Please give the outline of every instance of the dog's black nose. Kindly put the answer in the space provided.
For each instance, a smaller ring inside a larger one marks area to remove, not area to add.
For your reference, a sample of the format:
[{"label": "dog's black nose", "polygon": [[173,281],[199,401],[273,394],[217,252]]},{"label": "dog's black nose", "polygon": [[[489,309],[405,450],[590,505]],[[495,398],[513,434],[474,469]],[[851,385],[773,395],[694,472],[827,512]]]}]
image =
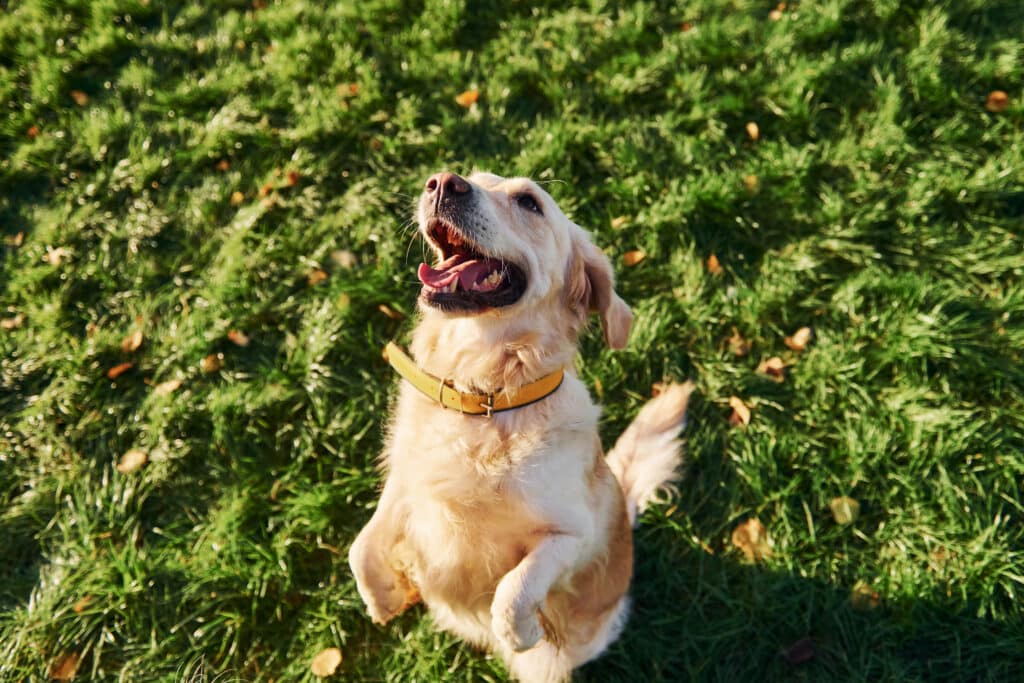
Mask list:
[{"label": "dog's black nose", "polygon": [[453,173],[447,172],[443,172],[431,176],[426,183],[425,188],[426,192],[431,195],[435,195],[438,202],[447,197],[452,199],[456,199],[461,195],[467,195],[471,190],[471,186],[468,181]]}]

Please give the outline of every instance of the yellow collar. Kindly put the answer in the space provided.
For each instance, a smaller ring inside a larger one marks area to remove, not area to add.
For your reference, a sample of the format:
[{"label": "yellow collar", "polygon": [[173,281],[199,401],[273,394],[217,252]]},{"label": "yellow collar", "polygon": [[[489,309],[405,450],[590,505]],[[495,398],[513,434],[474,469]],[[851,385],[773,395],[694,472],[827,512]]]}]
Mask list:
[{"label": "yellow collar", "polygon": [[444,407],[453,409],[465,414],[490,416],[494,413],[510,410],[528,405],[547,397],[559,388],[564,376],[564,370],[560,369],[543,377],[536,381],[522,386],[512,392],[503,392],[492,394],[473,394],[460,392],[453,387],[450,380],[441,380],[419,369],[411,358],[392,342],[388,342],[382,355],[396,371],[401,376],[426,396],[439,403]]}]

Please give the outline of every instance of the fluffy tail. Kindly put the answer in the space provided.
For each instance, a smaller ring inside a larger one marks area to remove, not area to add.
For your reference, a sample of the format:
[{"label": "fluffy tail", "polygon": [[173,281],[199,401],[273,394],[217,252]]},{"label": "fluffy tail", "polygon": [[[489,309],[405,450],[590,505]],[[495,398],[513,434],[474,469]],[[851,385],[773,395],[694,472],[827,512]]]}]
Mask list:
[{"label": "fluffy tail", "polygon": [[682,461],[681,442],[677,435],[685,425],[687,404],[694,387],[692,381],[681,384],[670,384],[656,397],[646,403],[606,456],[607,463],[621,486],[625,496],[630,523],[635,524],[636,517],[661,495],[674,491],[674,483],[680,476],[679,467]]}]

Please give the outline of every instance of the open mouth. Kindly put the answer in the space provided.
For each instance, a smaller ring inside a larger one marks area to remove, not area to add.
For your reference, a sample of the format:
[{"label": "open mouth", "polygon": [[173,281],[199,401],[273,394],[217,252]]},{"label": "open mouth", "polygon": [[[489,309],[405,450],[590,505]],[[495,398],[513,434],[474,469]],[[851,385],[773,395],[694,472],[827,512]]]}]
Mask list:
[{"label": "open mouth", "polygon": [[511,305],[519,299],[525,290],[526,280],[524,273],[518,266],[507,261],[486,255],[466,238],[455,226],[439,219],[434,219],[428,224],[427,235],[429,240],[441,250],[442,261],[435,268],[423,263],[418,268],[418,277],[423,284],[422,295],[427,303],[443,310],[452,311],[477,311]]}]

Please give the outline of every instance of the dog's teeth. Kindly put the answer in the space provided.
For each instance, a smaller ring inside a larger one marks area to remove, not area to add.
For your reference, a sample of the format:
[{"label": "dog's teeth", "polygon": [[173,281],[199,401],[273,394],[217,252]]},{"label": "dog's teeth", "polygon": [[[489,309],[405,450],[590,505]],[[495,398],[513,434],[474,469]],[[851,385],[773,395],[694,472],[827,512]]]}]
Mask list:
[{"label": "dog's teeth", "polygon": [[450,284],[448,288],[448,292],[453,293],[457,291],[458,287],[458,278],[455,278]]}]

